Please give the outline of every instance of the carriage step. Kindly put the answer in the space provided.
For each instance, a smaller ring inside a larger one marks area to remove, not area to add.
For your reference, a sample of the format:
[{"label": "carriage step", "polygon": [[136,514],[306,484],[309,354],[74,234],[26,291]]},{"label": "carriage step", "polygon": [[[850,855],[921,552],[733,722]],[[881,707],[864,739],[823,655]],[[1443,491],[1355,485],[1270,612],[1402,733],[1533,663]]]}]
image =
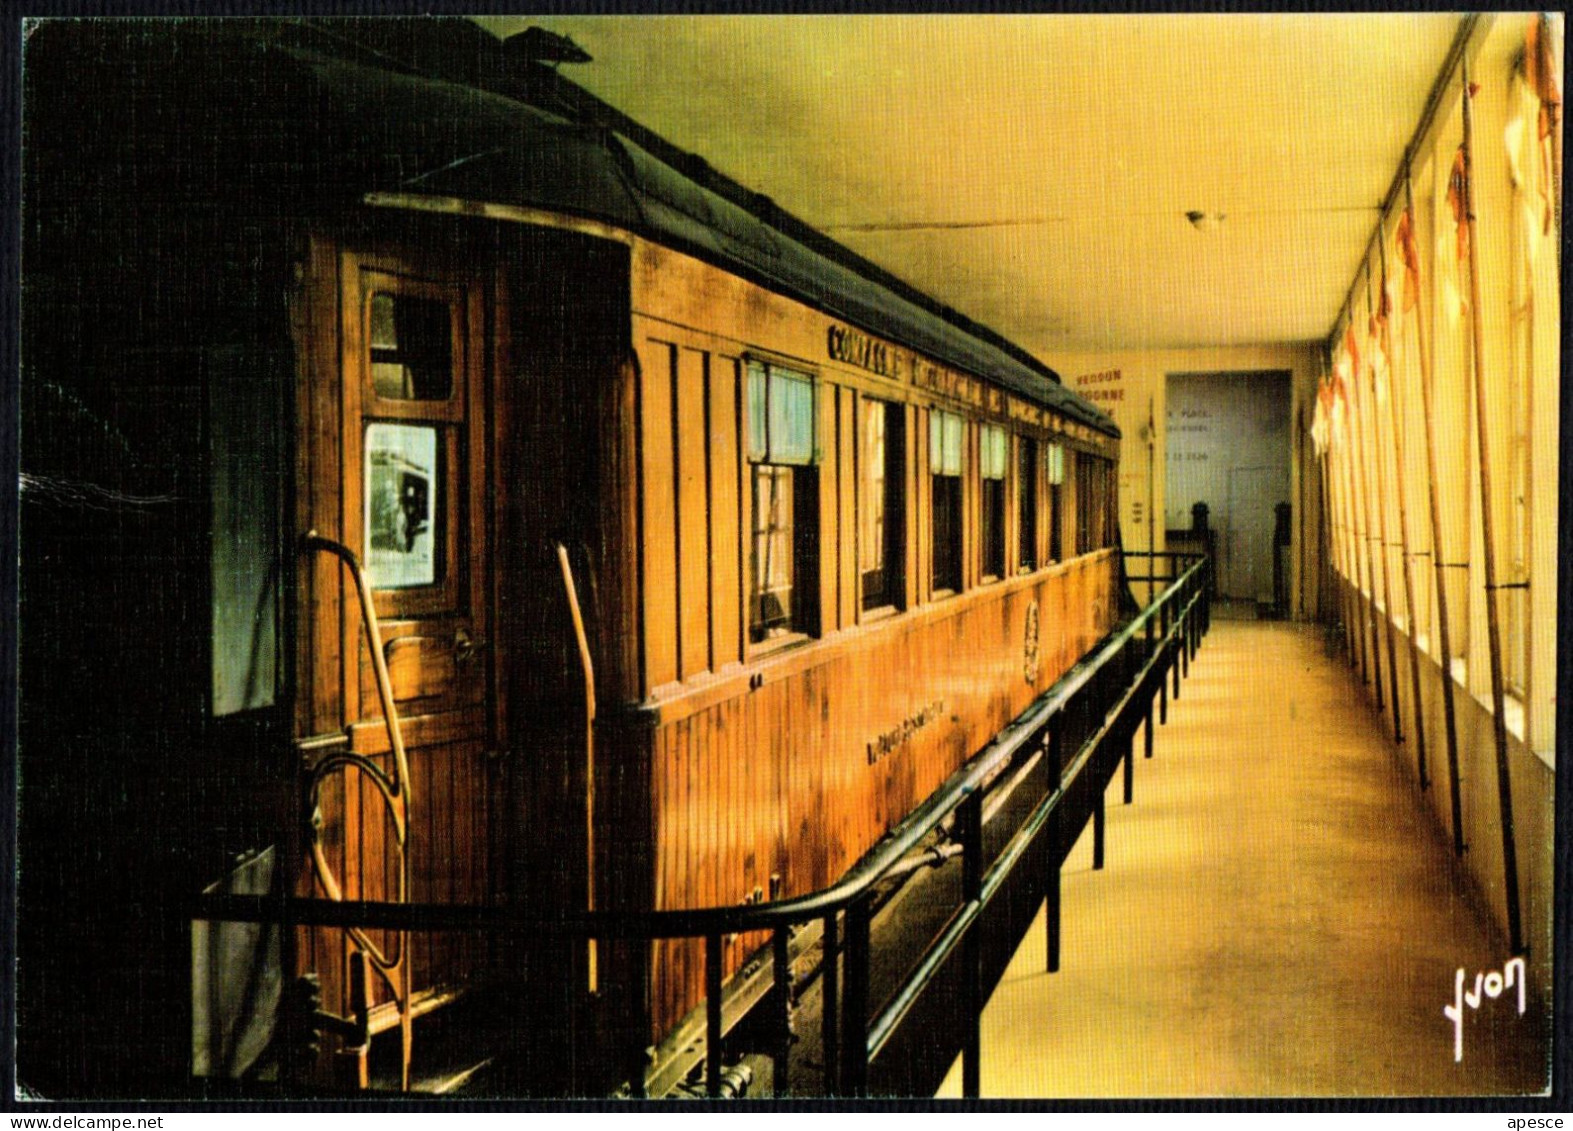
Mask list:
[{"label": "carriage step", "polygon": [[[414,1029],[409,1093],[431,1095],[466,1095],[484,1087],[496,1057],[489,1044],[487,1023],[468,995],[447,988],[417,996],[413,1004]],[[380,1093],[399,1092],[400,1076],[399,1033],[396,1021],[374,1037],[371,1048],[369,1090]]]}]

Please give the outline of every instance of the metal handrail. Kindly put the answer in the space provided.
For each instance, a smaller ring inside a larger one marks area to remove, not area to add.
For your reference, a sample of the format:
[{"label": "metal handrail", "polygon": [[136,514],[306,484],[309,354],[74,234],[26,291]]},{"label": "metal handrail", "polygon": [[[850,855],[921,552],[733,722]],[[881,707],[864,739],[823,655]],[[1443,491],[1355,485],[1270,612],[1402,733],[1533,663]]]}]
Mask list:
[{"label": "metal handrail", "polygon": [[[338,559],[353,579],[389,743],[395,758],[392,778],[378,765],[362,754],[346,751],[332,752],[311,765],[306,787],[313,817],[310,850],[314,874],[330,898],[327,902],[345,907],[341,889],[324,852],[319,821],[321,785],[332,772],[354,769],[370,779],[377,789],[393,825],[397,849],[396,906],[408,906],[408,824],[413,795],[406,751],[371,585],[357,556],[347,545],[311,530],[302,537],[302,551],[324,552]],[[342,925],[359,950],[393,993],[401,1035],[401,1090],[408,1091],[412,1044],[411,989],[408,928],[394,928],[398,950],[390,957],[366,932],[370,924],[350,922]],[[350,963],[351,995],[362,1023],[366,1016],[364,964]],[[361,1071],[364,1076],[365,1043],[361,1045]]]},{"label": "metal handrail", "polygon": [[[1194,565],[1140,614],[1077,664],[944,783],[833,884],[812,893],[773,902],[678,910],[569,912],[544,918],[539,927],[557,936],[579,937],[591,932],[602,938],[680,938],[712,933],[744,933],[795,924],[840,909],[865,894],[995,770],[1014,755],[1095,676],[1101,664],[1114,655],[1153,618],[1200,566]],[[405,903],[399,911],[384,903],[339,903],[339,907],[363,907],[371,920],[367,925],[386,929],[429,922],[432,929],[456,930],[483,927],[520,914],[519,909],[473,905]],[[251,899],[260,907],[264,898],[215,894],[201,897],[206,901],[217,901],[240,921],[258,921],[237,917]],[[328,920],[310,917],[312,900],[292,900],[303,924],[326,925]],[[1175,637],[1182,618],[1176,617],[1162,639]]]},{"label": "metal handrail", "polygon": [[[719,1087],[719,937],[774,930],[778,966],[789,928],[824,918],[828,939],[834,939],[837,916],[848,912],[846,949],[849,959],[846,1012],[855,1039],[843,1050],[848,1066],[842,1083],[860,1092],[868,1060],[882,1048],[910,1006],[976,922],[986,904],[1048,822],[1092,757],[1142,696],[1167,695],[1169,670],[1173,670],[1177,693],[1182,665],[1208,627],[1207,558],[1176,552],[1156,555],[1189,559],[1189,565],[1133,619],[1106,638],[918,806],[836,882],[820,890],[776,902],[689,909],[621,912],[601,909],[551,914],[491,905],[356,903],[306,899],[287,900],[292,923],[426,931],[506,929],[574,940],[706,938],[709,1029],[709,1081],[712,1089]],[[1138,640],[1146,649],[1140,669],[1121,684],[1123,690],[1059,772],[1061,776],[985,874],[978,860],[968,861],[974,891],[907,981],[870,1023],[866,1009],[866,967],[855,980],[852,965],[867,962],[869,906],[876,889],[944,819],[965,806],[980,826],[983,786],[1024,749],[1044,739],[1049,727]],[[193,918],[263,922],[279,917],[275,898],[214,893],[199,896]],[[975,1094],[976,1055],[963,1060],[968,1089]],[[827,1045],[831,1043],[835,1002],[826,1000]],[[785,1079],[784,1053],[776,1069],[778,1091]],[[790,981],[790,971],[776,970],[778,986]]]}]

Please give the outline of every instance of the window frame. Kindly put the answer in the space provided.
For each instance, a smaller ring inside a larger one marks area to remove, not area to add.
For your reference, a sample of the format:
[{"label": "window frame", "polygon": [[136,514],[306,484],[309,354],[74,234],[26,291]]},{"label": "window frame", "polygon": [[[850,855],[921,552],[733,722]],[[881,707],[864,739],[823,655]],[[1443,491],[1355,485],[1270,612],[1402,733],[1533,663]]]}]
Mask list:
[{"label": "window frame", "polygon": [[1027,435],[1017,434],[1015,459],[1016,483],[1016,522],[1017,538],[1016,571],[1018,575],[1031,574],[1041,567],[1039,548],[1041,496],[1039,449],[1040,441]]},{"label": "window frame", "polygon": [[1049,564],[1056,564],[1065,560],[1064,549],[1065,541],[1064,520],[1065,488],[1065,456],[1066,446],[1062,440],[1050,440],[1044,445],[1045,459],[1044,471],[1047,490],[1049,533],[1047,556]]},{"label": "window frame", "polygon": [[[929,470],[930,537],[929,578],[931,596],[937,599],[961,593],[965,588],[965,512],[966,434],[967,418],[958,413],[936,407],[929,409]],[[942,528],[938,519],[943,491],[949,520],[944,529],[948,552],[944,557],[948,570],[942,578],[940,570]],[[954,462],[948,458],[954,452]]]},{"label": "window frame", "polygon": [[982,583],[992,583],[1007,577],[1007,487],[1009,475],[1009,432],[1001,425],[981,421],[979,427],[978,564]]},{"label": "window frame", "polygon": [[[470,523],[478,520],[462,451],[461,432],[474,441],[479,424],[471,419],[473,368],[471,335],[476,317],[470,292],[457,283],[396,273],[363,265],[359,269],[360,298],[353,347],[357,362],[359,432],[357,443],[360,545],[378,616],[389,620],[457,614],[470,598],[470,588],[460,564]],[[379,584],[370,551],[370,428],[380,425],[433,429],[436,437],[436,463],[429,482],[435,574],[433,581],[393,587]],[[374,300],[381,294],[443,304],[449,311],[448,394],[440,398],[387,397],[378,390],[373,368],[375,360],[372,327]]]},{"label": "window frame", "polygon": [[[740,373],[740,460],[750,505],[750,520],[744,532],[743,625],[748,655],[773,651],[820,635],[820,528],[819,471],[822,458],[819,417],[822,392],[819,374],[806,366],[752,353],[744,355]],[[759,562],[760,538],[770,539],[785,528],[790,564],[788,608],[784,628],[759,616],[764,597],[780,588],[762,589]],[[788,470],[790,500],[785,504],[790,512],[786,522],[762,527],[758,496],[760,476],[765,468],[779,483],[781,469]],[[778,436],[777,425],[792,429],[792,420],[774,414],[776,392],[800,386],[806,389],[807,444]],[[763,381],[764,404],[755,408],[755,391],[757,378]]]},{"label": "window frame", "polygon": [[[906,603],[905,585],[907,537],[907,504],[905,484],[907,458],[905,405],[901,402],[863,394],[857,400],[857,564],[858,608],[860,618],[902,610]],[[872,464],[875,458],[881,459],[878,495],[881,560],[877,570],[868,568],[865,558],[869,529],[865,521],[876,503]],[[880,419],[880,454],[877,458],[871,450],[868,431],[872,418]],[[878,571],[881,581],[879,589],[871,592],[868,587],[869,576]]]}]

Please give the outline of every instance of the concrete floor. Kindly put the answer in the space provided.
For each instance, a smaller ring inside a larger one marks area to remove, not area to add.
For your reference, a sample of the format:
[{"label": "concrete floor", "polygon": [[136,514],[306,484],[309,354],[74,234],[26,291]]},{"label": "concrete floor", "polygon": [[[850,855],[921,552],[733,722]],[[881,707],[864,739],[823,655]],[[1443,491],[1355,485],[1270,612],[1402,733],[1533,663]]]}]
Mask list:
[{"label": "concrete floor", "polygon": [[[1293,624],[1215,620],[1149,761],[1138,756],[1134,805],[1121,806],[1118,773],[1108,792],[1107,866],[1092,872],[1090,827],[1065,865],[1063,968],[1045,974],[1042,912],[993,996],[982,1021],[982,1097],[1386,1096],[1539,1094],[1548,1086],[1546,1023],[1534,1000],[1519,1017],[1515,989],[1463,1009],[1462,1061],[1455,1061],[1455,1028],[1442,1009],[1454,1001],[1456,970],[1464,968],[1470,992],[1477,972],[1502,971],[1508,946],[1468,891],[1440,830],[1421,806],[1410,753],[1385,739],[1365,696],[1341,659],[1327,658],[1319,629]],[[959,1061],[938,1095],[960,1096]]]}]

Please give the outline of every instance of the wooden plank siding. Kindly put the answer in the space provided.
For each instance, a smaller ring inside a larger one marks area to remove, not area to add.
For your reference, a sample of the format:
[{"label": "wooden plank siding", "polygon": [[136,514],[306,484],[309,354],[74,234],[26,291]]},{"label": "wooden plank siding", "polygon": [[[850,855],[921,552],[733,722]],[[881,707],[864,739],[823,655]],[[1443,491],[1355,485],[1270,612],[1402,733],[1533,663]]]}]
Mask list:
[{"label": "wooden plank siding", "polygon": [[676,351],[677,370],[675,374],[672,422],[677,488],[676,531],[679,624],[678,641],[678,679],[686,680],[710,669],[709,483],[707,412],[708,408],[707,385],[710,358],[707,352],[684,347]]},{"label": "wooden plank siding", "polygon": [[856,458],[858,429],[858,399],[853,389],[832,385],[836,392],[835,475],[837,483],[837,525],[834,552],[837,568],[835,577],[837,613],[834,626],[840,630],[856,625],[859,594],[857,485],[859,478],[859,464]]},{"label": "wooden plank siding", "polygon": [[710,367],[708,431],[711,464],[709,550],[710,573],[711,657],[713,670],[720,672],[742,661],[744,648],[743,595],[747,528],[743,509],[744,483],[740,447],[738,443],[741,363],[738,357],[713,356]]},{"label": "wooden plank siding", "polygon": [[[1066,669],[1112,624],[1113,551],[1074,557],[1074,483],[1062,489],[1066,561],[1048,565],[1047,462],[1040,447],[1036,571],[1016,577],[1018,535],[1008,534],[1005,577],[982,587],[980,419],[1068,448],[1112,455],[1114,446],[1050,414],[1033,426],[1005,417],[1002,401],[964,403],[899,378],[838,362],[826,352],[827,316],[675,252],[633,242],[631,338],[639,369],[635,414],[639,593],[634,625],[643,627],[636,697],[602,705],[597,761],[638,797],[605,808],[596,836],[602,846],[648,836],[615,852],[624,867],[603,879],[606,907],[678,909],[736,903],[770,892],[774,875],[788,897],[828,885]],[[798,582],[812,611],[806,640],[760,647],[747,639],[752,497],[744,441],[747,362],[751,355],[810,374],[815,379],[817,566]],[[895,541],[886,548],[901,577],[895,613],[866,619],[861,608],[860,515],[866,506],[862,408],[874,398],[901,406],[901,479],[905,500]],[[934,602],[929,420],[935,407],[963,415],[961,591]],[[673,940],[652,944],[643,1011],[655,1041],[703,998],[703,941]],[[1026,617],[1034,601],[1041,621],[1035,680],[1027,681]],[[1018,468],[1013,444],[1006,481],[1006,531],[1016,529]],[[766,938],[727,940],[723,955],[730,975]]]},{"label": "wooden plank siding", "polygon": [[817,478],[819,494],[818,564],[819,576],[815,604],[818,612],[818,634],[833,632],[837,627],[837,593],[838,571],[837,545],[840,517],[838,422],[838,388],[827,383],[821,386],[816,402],[816,446],[823,458],[819,459]]},{"label": "wooden plank siding", "polygon": [[641,365],[639,416],[641,488],[640,507],[642,519],[640,526],[644,660],[644,684],[647,689],[675,682],[678,677],[679,629],[677,590],[677,511],[673,424],[673,388],[676,376],[678,347],[669,341],[645,340],[638,343]]},{"label": "wooden plank siding", "polygon": [[927,603],[933,600],[933,522],[930,429],[931,409],[914,407],[916,426],[913,430],[914,464],[910,498],[913,504],[914,524],[914,548],[916,560],[915,583],[915,603]]},{"label": "wooden plank siding", "polygon": [[[947,600],[938,614],[897,618],[848,634],[849,640],[819,662],[656,727],[651,737],[657,907],[673,909],[742,902],[779,872],[786,895],[803,894],[830,884],[1113,626],[1114,553],[1107,550]],[[698,941],[658,942],[651,999],[652,1040],[671,1027],[703,997],[703,955]],[[1025,619],[1031,602],[1039,604],[1041,623],[1037,680],[1026,682]],[[746,953],[741,942],[727,948],[728,974],[735,972]],[[918,719],[908,736],[879,743]]]}]

